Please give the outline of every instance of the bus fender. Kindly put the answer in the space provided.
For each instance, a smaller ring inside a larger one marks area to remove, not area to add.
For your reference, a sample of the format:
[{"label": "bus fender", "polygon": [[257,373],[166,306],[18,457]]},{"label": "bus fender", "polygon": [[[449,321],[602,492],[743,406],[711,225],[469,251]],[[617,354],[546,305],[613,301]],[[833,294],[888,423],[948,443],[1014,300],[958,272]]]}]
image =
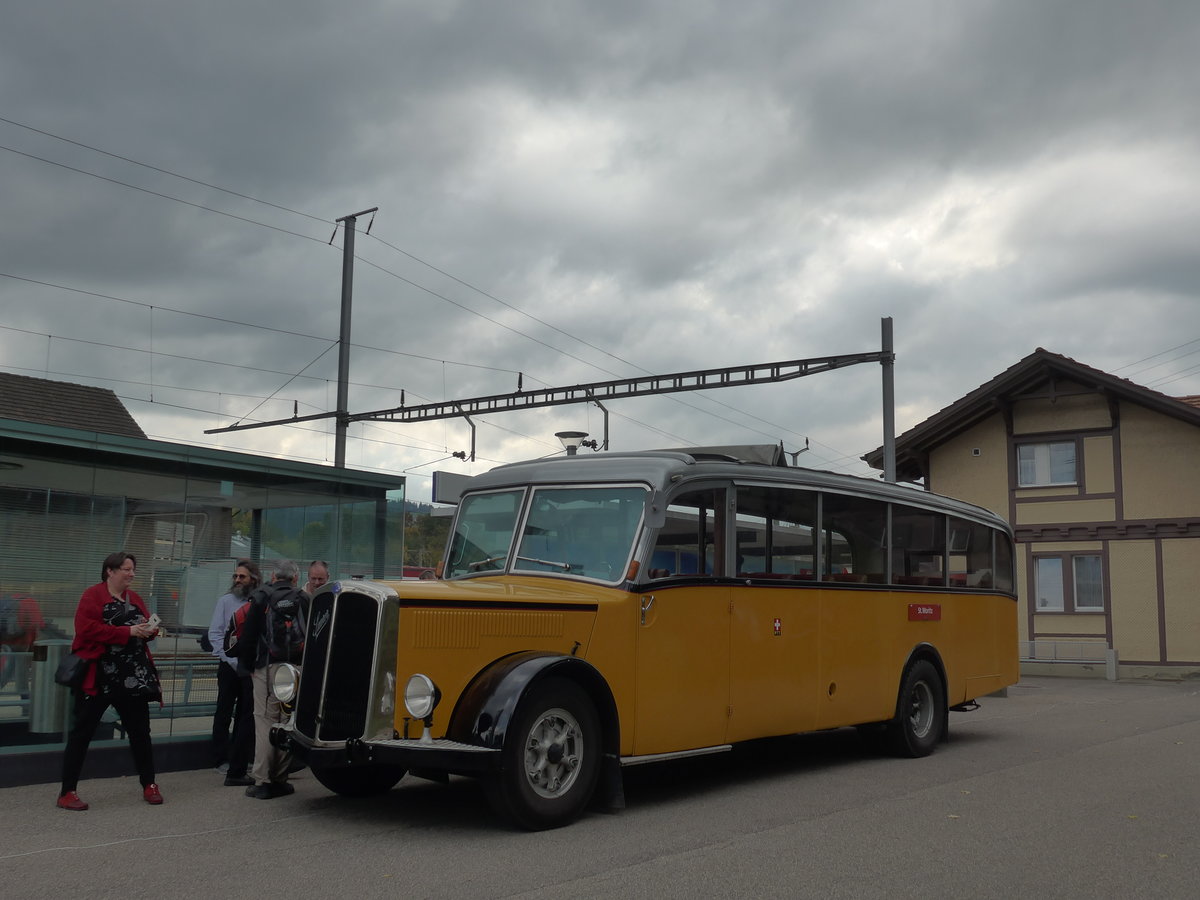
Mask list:
[{"label": "bus fender", "polygon": [[620,769],[620,733],[615,701],[607,682],[595,667],[586,661],[569,655],[539,651],[525,651],[497,660],[479,673],[463,692],[452,714],[446,736],[457,742],[498,749],[503,747],[509,725],[525,692],[534,684],[548,677],[561,677],[575,682],[586,692],[594,704],[601,724],[602,758],[597,794],[607,808],[616,809],[625,807]]}]

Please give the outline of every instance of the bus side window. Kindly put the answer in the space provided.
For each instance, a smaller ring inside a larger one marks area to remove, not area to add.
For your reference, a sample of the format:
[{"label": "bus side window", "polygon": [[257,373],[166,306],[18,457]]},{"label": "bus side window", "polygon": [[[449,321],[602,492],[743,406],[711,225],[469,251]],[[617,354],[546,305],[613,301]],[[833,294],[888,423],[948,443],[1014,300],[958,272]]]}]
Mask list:
[{"label": "bus side window", "polygon": [[790,580],[800,578],[811,578],[815,563],[816,495],[813,491],[784,486],[741,486],[737,487],[737,508],[735,529],[737,545],[737,574],[742,577],[767,580]]},{"label": "bus side window", "polygon": [[858,583],[881,583],[885,580],[886,562],[884,551],[886,527],[886,504],[879,500],[827,492],[822,495],[823,579],[828,581]]},{"label": "bus side window", "polygon": [[649,578],[661,578],[676,575],[722,574],[724,566],[723,513],[724,490],[709,489],[682,494],[671,501],[668,507],[666,520],[657,537],[648,574]]},{"label": "bus side window", "polygon": [[891,563],[892,583],[901,585],[942,586],[946,585],[946,515],[902,504],[892,504]]},{"label": "bus side window", "polygon": [[951,516],[949,520],[949,569],[951,585],[979,588],[993,588],[992,571],[993,567],[991,541],[992,531],[987,526]]}]

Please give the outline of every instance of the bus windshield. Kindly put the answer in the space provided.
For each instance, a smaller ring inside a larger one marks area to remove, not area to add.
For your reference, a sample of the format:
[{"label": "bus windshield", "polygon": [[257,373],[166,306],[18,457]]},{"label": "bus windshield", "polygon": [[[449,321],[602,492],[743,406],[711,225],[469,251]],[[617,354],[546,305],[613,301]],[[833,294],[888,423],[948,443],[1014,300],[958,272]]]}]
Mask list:
[{"label": "bus windshield", "polygon": [[525,491],[519,489],[466,496],[461,503],[451,544],[444,576],[448,578],[488,571],[501,570],[505,567]]},{"label": "bus windshield", "polygon": [[524,491],[507,491],[465,497],[460,508],[445,577],[450,578],[499,571],[563,575],[614,582],[624,579],[642,520],[647,492],[642,486],[608,485],[592,487],[550,487],[533,489],[518,540],[514,540]]}]

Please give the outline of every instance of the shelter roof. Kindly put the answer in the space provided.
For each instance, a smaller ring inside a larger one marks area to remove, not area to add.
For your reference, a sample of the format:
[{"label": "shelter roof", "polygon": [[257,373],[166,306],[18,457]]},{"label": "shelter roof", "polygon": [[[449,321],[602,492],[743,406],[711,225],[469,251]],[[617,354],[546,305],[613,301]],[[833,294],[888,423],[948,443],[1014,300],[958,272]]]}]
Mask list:
[{"label": "shelter roof", "polygon": [[145,439],[146,435],[113,391],[105,388],[51,380],[9,373],[0,373],[0,417],[38,424],[57,426]]}]

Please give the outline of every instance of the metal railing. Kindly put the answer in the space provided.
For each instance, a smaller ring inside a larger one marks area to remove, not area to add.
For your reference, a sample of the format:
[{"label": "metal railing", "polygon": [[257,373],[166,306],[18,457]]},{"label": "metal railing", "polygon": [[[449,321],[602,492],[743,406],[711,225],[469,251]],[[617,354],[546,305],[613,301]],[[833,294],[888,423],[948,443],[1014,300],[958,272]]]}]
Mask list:
[{"label": "metal railing", "polygon": [[220,663],[212,656],[205,658],[156,659],[155,663],[159,673],[163,696],[163,706],[151,704],[151,715],[157,717],[175,717],[213,715],[218,694],[217,667]]},{"label": "metal railing", "polygon": [[[164,659],[160,657],[154,661],[159,673],[164,702],[161,707],[155,702],[149,706],[153,718],[205,716],[214,714],[218,691],[217,674],[218,661],[212,657],[188,657]],[[28,677],[21,681],[12,678],[6,685],[0,685],[0,707],[16,710],[16,716],[0,717],[4,721],[20,722],[29,721],[34,705],[34,695],[38,690],[53,692],[54,708],[45,718],[53,726],[62,727],[61,721],[69,705],[69,694],[66,689],[54,684],[51,680]],[[17,666],[28,666],[34,654],[27,652],[6,652],[5,656],[10,657]]]}]

